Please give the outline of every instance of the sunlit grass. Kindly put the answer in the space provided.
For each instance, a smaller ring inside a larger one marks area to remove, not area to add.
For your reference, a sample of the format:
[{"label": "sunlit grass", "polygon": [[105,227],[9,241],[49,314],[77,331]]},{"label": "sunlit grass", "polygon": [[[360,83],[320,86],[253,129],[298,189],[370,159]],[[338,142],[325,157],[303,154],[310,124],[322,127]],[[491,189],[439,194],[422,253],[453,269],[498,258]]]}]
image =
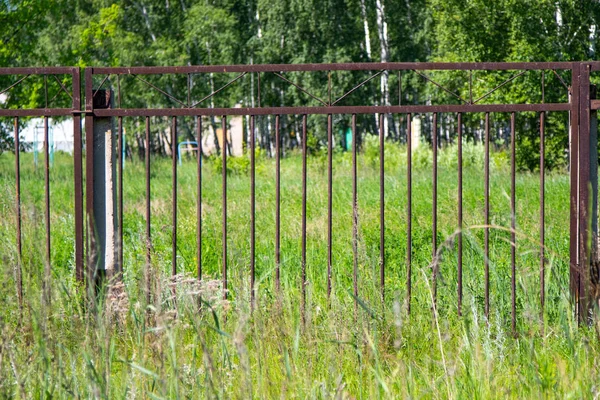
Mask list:
[{"label": "sunlit grass", "polygon": [[438,280],[438,314],[432,312],[431,272],[432,250],[432,177],[429,152],[421,148],[414,157],[413,194],[413,285],[410,316],[406,311],[406,175],[404,150],[389,143],[385,176],[386,300],[381,304],[379,281],[379,190],[378,157],[367,148],[358,161],[359,235],[358,309],[355,314],[352,292],[352,182],[350,153],[335,154],[333,192],[333,293],[327,300],[327,185],[326,160],[322,155],[309,158],[308,174],[306,323],[301,316],[301,157],[294,153],[282,161],[282,293],[275,292],[275,161],[259,157],[257,169],[256,261],[258,290],[257,308],[252,312],[249,303],[250,228],[250,185],[243,161],[229,160],[236,171],[228,176],[228,250],[230,302],[221,303],[221,178],[218,160],[204,159],[202,261],[205,283],[199,286],[191,278],[196,274],[196,173],[194,161],[186,160],[178,172],[178,278],[173,285],[168,279],[171,267],[171,172],[169,159],[152,159],[152,275],[151,304],[145,304],[145,187],[143,162],[127,162],[124,181],[124,287],[109,296],[107,313],[91,314],[74,281],[73,252],[74,236],[72,158],[57,153],[51,172],[52,304],[44,305],[41,294],[44,250],[43,171],[34,169],[30,155],[22,154],[24,306],[20,313],[14,283],[16,257],[14,203],[14,158],[6,153],[0,157],[0,252],[4,289],[0,296],[0,391],[3,397],[105,397],[174,398],[178,397],[261,398],[350,398],[397,397],[485,398],[558,397],[591,398],[597,395],[599,347],[595,332],[574,323],[568,290],[569,177],[563,170],[546,173],[546,305],[543,328],[539,316],[539,175],[532,173],[517,174],[517,338],[511,333],[510,250],[510,175],[505,156],[494,155],[491,176],[490,319],[484,319],[483,178],[481,148],[466,148],[464,179],[464,290],[463,317],[457,317],[456,231],[457,225],[457,183],[456,148],[445,149],[440,156],[438,196],[438,243],[444,246]]}]

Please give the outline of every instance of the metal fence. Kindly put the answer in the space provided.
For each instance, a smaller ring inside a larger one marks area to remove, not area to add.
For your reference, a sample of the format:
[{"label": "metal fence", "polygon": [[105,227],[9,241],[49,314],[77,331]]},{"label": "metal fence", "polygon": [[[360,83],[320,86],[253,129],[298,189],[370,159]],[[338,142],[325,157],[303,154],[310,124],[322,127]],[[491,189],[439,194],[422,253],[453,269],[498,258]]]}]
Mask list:
[{"label": "metal fence", "polygon": [[[546,264],[545,247],[545,123],[547,112],[568,112],[570,124],[570,287],[580,319],[589,312],[589,265],[595,242],[591,237],[596,224],[587,224],[591,216],[598,218],[594,207],[590,208],[597,185],[597,155],[592,120],[598,105],[590,96],[590,73],[600,70],[599,62],[545,62],[541,63],[379,63],[154,67],[85,68],[85,86],[80,86],[79,68],[0,68],[0,74],[22,76],[3,92],[10,90],[32,74],[42,75],[45,80],[58,74],[71,75],[72,91],[59,84],[72,100],[72,107],[28,109],[0,109],[0,116],[15,117],[16,228],[17,248],[21,254],[18,117],[43,116],[45,120],[45,145],[46,266],[50,269],[50,213],[47,120],[53,116],[72,116],[74,123],[74,139],[75,273],[78,281],[85,281],[85,263],[89,278],[97,274],[96,265],[113,259],[96,248],[104,240],[91,233],[99,232],[96,219],[98,214],[95,180],[94,141],[100,120],[117,118],[116,208],[116,232],[114,260],[106,268],[121,271],[123,267],[123,119],[133,117],[145,119],[145,143],[151,143],[151,117],[170,117],[172,172],[172,274],[177,274],[177,171],[178,117],[194,118],[198,154],[202,153],[202,117],[219,118],[223,134],[222,169],[222,283],[225,297],[229,288],[227,249],[228,240],[227,197],[227,118],[231,116],[247,117],[248,151],[250,159],[250,293],[254,304],[256,284],[256,207],[257,199],[255,175],[256,121],[259,116],[274,116],[276,193],[275,228],[275,287],[281,291],[281,162],[282,155],[281,120],[283,116],[300,116],[300,140],[302,160],[301,301],[303,311],[306,304],[307,226],[307,120],[312,115],[326,115],[327,169],[327,296],[332,292],[333,245],[332,202],[333,174],[333,115],[350,116],[352,137],[352,181],[353,215],[352,220],[353,294],[358,300],[358,243],[357,156],[360,136],[356,120],[362,115],[376,116],[379,139],[379,230],[379,284],[382,300],[385,296],[386,269],[385,248],[385,128],[387,116],[402,116],[399,136],[407,144],[406,190],[407,251],[405,256],[407,305],[410,312],[412,283],[413,187],[411,122],[415,114],[430,115],[431,143],[434,157],[431,178],[433,183],[431,256],[434,261],[439,257],[438,228],[438,174],[439,122],[442,115],[455,115],[458,152],[457,235],[458,257],[457,282],[458,314],[463,310],[463,147],[463,117],[472,113],[483,113],[483,137],[485,149],[484,189],[485,315],[490,313],[490,113],[503,113],[508,116],[509,126],[511,237],[511,292],[512,328],[515,329],[517,308],[516,229],[516,116],[521,113],[538,113],[540,202],[539,215],[539,312],[544,313]],[[365,102],[365,98],[356,95],[375,78],[394,73],[398,73],[398,104],[362,104],[344,105],[355,95],[353,102]],[[540,84],[533,99],[519,103],[481,103],[525,73],[539,73]],[[443,104],[403,104],[402,73],[412,73],[453,100]],[[241,81],[243,77],[252,77],[252,107],[219,106],[212,100]],[[269,78],[276,79],[304,94],[309,101],[304,106],[288,106],[276,96],[269,106],[263,106],[273,85],[265,90],[264,83]],[[510,76],[503,79],[479,98],[473,98],[473,73],[482,71],[512,71]],[[152,254],[150,191],[150,147],[145,145],[145,180],[146,262],[150,265]],[[169,106],[148,106],[144,99],[128,100],[125,87],[127,78],[168,99]],[[202,156],[197,158],[197,277],[202,280]],[[333,73],[359,71],[371,74],[337,98],[332,96]],[[192,89],[194,77],[234,73],[235,77],[198,99]],[[435,80],[432,71],[463,72],[468,76],[467,96]],[[286,75],[295,73],[325,74],[323,94],[314,94]],[[561,88],[565,102],[545,102],[545,76],[552,77]],[[184,82],[183,100],[160,86],[160,78],[167,75]],[[84,224],[82,155],[85,150],[85,194],[87,223]],[[434,270],[431,276],[434,298],[437,285],[436,262],[432,262]],[[85,149],[81,137],[81,116],[85,116]],[[80,109],[80,91],[83,87],[85,95],[85,109]],[[103,89],[107,81],[116,90],[114,95]],[[84,261],[84,236],[87,244],[87,257]],[[570,73],[570,85],[562,76]]]}]

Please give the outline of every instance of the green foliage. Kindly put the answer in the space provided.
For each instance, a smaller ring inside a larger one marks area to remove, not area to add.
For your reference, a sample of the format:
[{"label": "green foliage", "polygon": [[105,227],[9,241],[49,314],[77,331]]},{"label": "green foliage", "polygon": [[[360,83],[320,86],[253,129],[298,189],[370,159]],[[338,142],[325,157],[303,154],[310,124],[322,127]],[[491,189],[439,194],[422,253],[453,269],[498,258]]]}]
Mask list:
[{"label": "green foliage", "polygon": [[[485,149],[483,144],[470,142],[465,140],[462,147],[462,162],[463,168],[473,168],[483,170],[485,162]],[[407,147],[396,143],[387,141],[385,144],[385,164],[391,168],[396,169],[405,169],[407,164]],[[433,159],[433,151],[429,146],[421,145],[412,152],[412,168],[415,170],[431,170]],[[458,145],[451,145],[438,149],[438,167],[447,169],[456,170],[458,167]],[[363,152],[366,163],[373,168],[378,168],[379,164],[379,139],[377,136],[369,135],[364,139]],[[510,166],[510,158],[506,151],[502,150],[490,150],[490,166],[491,170],[507,170]]]},{"label": "green foliage", "polygon": [[[224,0],[204,1],[190,0],[168,1],[79,0],[68,2],[52,0],[8,0],[0,3],[0,20],[4,26],[16,27],[5,31],[0,42],[0,66],[70,65],[87,66],[170,65],[353,62],[379,61],[381,45],[375,0]],[[567,0],[494,0],[422,0],[400,1],[381,0],[385,13],[390,61],[551,61],[592,60],[596,58],[597,29],[600,19],[600,3],[593,1]],[[528,72],[493,93],[488,92],[514,75],[513,71],[474,71],[471,80],[468,72],[430,71],[429,76],[457,95],[452,95],[407,70],[402,76],[393,73],[388,76],[389,99],[401,97],[403,103],[455,104],[471,95],[481,103],[525,103],[541,101],[540,73]],[[261,74],[261,105],[316,105],[321,103],[272,74]],[[530,115],[518,123],[518,168],[534,170],[539,159],[538,116]],[[236,104],[253,105],[257,103],[257,76],[246,76],[201,106],[230,107]],[[131,107],[180,107],[169,97],[131,79],[123,78],[121,84],[125,99]],[[565,165],[565,117],[549,113],[546,151],[549,168],[556,168]],[[44,105],[44,89],[41,81],[31,78],[10,91],[6,107],[38,107]],[[321,99],[329,99],[327,73],[289,73],[287,77]],[[191,90],[192,99],[202,98],[231,80],[232,74],[194,75]],[[382,100],[381,81],[377,78],[346,97],[340,104],[350,105],[379,104]],[[334,101],[370,75],[357,71],[332,73],[332,97]],[[157,76],[146,78],[173,96],[183,99],[188,95],[186,76]],[[566,92],[552,72],[546,71],[545,102],[567,102]],[[325,125],[320,117],[309,119],[309,127],[315,136],[323,138]],[[14,82],[13,78],[1,76],[0,86],[5,87]],[[373,123],[365,120],[363,126],[367,132],[374,132]],[[571,79],[562,71],[555,71],[568,83]],[[128,130],[134,131],[134,123],[125,119]],[[370,31],[368,44],[364,26]],[[116,83],[110,80],[105,85],[115,87]]]}]

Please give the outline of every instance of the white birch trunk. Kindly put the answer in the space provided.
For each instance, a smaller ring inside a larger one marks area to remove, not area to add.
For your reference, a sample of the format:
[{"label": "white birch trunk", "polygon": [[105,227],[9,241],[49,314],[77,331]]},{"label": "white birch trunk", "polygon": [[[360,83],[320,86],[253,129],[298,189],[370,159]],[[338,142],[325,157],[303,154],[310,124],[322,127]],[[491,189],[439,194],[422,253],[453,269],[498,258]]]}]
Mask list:
[{"label": "white birch trunk", "polygon": [[[380,60],[385,63],[389,61],[389,54],[388,37],[387,24],[385,20],[385,12],[382,0],[376,0],[376,10],[378,34],[380,43]],[[388,85],[389,79],[389,73],[386,69],[381,75],[381,104],[385,106],[389,106],[389,89]],[[384,127],[385,137],[389,137],[389,115],[388,118],[384,118]]]}]

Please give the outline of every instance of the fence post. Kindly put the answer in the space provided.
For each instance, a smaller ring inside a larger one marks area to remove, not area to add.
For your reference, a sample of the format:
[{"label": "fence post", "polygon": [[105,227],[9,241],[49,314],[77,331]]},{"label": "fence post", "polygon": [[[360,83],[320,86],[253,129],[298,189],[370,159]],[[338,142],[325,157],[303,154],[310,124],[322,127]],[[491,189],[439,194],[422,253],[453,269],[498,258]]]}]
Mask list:
[{"label": "fence post", "polygon": [[596,85],[590,85],[590,158],[591,162],[590,167],[591,193],[591,254],[589,274],[590,303],[589,301],[590,312],[597,312],[600,298],[600,278],[598,246],[598,186],[599,182],[598,178],[598,122],[597,107],[592,107],[593,100],[597,100],[597,89]]},{"label": "fence post", "polygon": [[[597,104],[592,105],[597,97],[597,87],[594,85],[589,85],[589,101],[587,101],[587,107],[589,130],[589,146],[590,152],[589,175],[589,184],[590,196],[589,205],[590,209],[587,226],[589,230],[588,249],[589,256],[587,266],[583,272],[584,284],[585,288],[583,293],[585,294],[583,308],[584,313],[583,315],[587,322],[591,324],[594,313],[598,311],[600,296],[600,279],[598,245],[598,138],[598,127]],[[588,71],[588,82],[589,80],[589,73],[591,67]]]},{"label": "fence post", "polygon": [[[113,94],[111,90],[91,90],[91,75],[86,69],[86,168],[87,184],[86,205],[88,215],[89,243],[88,271],[90,283],[95,282],[96,288],[100,286],[106,277],[110,280],[114,275],[116,263],[116,233],[117,219],[116,184],[116,142],[112,117],[98,117],[93,114],[93,109],[111,109]],[[88,95],[92,98],[90,102]]]},{"label": "fence post", "polygon": [[578,111],[577,118],[573,118],[572,125],[578,125],[577,134],[577,143],[572,140],[572,147],[578,146],[578,153],[576,157],[577,179],[576,190],[577,196],[576,209],[571,208],[571,213],[577,213],[577,253],[576,272],[571,274],[571,288],[575,295],[576,307],[576,312],[580,323],[590,323],[591,319],[598,297],[597,285],[598,281],[597,271],[598,203],[598,163],[597,112],[591,108],[592,101],[596,95],[596,88],[590,84],[591,65],[586,63],[580,63],[578,67],[578,85],[573,87],[574,92],[578,89],[577,103]]}]

